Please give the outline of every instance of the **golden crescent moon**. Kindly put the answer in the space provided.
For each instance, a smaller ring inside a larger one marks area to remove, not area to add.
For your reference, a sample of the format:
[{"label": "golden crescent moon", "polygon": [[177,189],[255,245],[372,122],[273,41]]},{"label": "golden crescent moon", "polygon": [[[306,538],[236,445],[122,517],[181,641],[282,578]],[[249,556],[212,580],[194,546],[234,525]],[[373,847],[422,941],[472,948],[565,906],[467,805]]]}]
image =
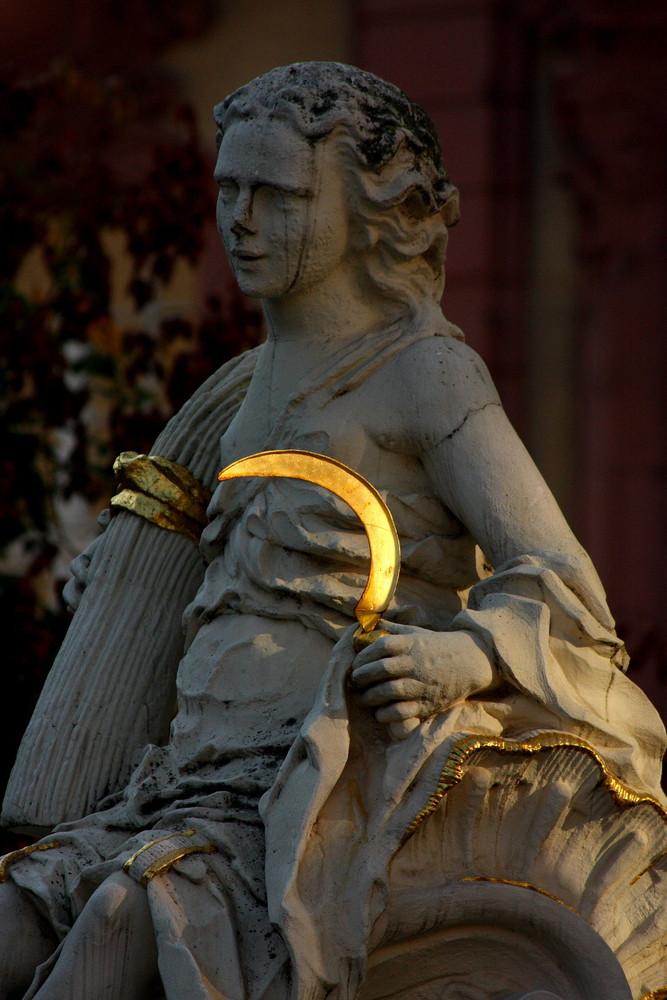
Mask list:
[{"label": "golden crescent moon", "polygon": [[234,462],[221,471],[217,478],[222,481],[238,477],[263,476],[293,478],[311,482],[328,490],[343,500],[361,520],[368,539],[370,551],[370,568],[367,583],[355,608],[355,615],[365,633],[372,631],[388,606],[395,592],[400,566],[400,543],[391,513],[377,490],[359,474],[345,465],[327,456],[302,450],[287,449],[260,452]]}]

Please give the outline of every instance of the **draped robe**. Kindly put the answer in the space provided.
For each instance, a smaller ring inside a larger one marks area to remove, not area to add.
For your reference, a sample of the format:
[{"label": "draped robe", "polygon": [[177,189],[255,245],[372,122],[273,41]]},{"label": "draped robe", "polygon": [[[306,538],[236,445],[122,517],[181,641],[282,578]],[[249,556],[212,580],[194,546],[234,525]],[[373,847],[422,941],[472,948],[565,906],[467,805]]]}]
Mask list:
[{"label": "draped robe", "polygon": [[[363,979],[368,944],[381,942],[381,914],[390,889],[389,863],[429,803],[452,749],[468,735],[523,741],[545,732],[582,741],[602,756],[617,777],[634,790],[660,798],[656,766],[665,738],[655,711],[622,671],[622,651],[596,577],[571,556],[547,552],[520,556],[490,571],[468,530],[429,493],[392,492],[391,484],[376,482],[394,514],[403,549],[401,581],[387,618],[440,631],[463,629],[473,633],[495,663],[505,683],[487,696],[460,701],[397,743],[348,693],[346,680],[353,654],[350,623],[368,568],[365,538],[345,505],[309,484],[255,481],[220,484],[201,543],[208,571],[187,613],[188,647],[177,676],[178,710],[165,747],[149,746],[125,788],[88,817],[59,826],[49,840],[59,845],[12,863],[8,874],[35,898],[62,938],[97,885],[128,861],[129,875],[140,879],[147,866],[185,843],[196,850],[147,884],[166,996],[176,998],[273,998],[291,991],[300,998],[353,995]],[[339,398],[362,388],[367,379],[418,337],[395,333],[366,341],[328,364],[294,395],[265,447],[336,451],[310,421]],[[498,402],[488,385],[471,405]],[[438,334],[456,351],[455,327]]]}]

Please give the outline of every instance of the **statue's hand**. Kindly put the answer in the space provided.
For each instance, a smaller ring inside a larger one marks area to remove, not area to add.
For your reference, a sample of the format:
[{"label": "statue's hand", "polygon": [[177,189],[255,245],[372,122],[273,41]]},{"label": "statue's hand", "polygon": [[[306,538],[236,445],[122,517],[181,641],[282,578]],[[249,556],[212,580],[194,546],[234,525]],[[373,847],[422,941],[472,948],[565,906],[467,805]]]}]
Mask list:
[{"label": "statue's hand", "polygon": [[462,631],[438,632],[416,627],[383,622],[381,627],[390,633],[379,638],[361,651],[354,659],[350,680],[362,703],[374,709],[377,722],[389,724],[393,738],[404,738],[422,721],[450,707],[456,702],[493,687],[497,680],[496,672],[486,652],[471,632]]}]

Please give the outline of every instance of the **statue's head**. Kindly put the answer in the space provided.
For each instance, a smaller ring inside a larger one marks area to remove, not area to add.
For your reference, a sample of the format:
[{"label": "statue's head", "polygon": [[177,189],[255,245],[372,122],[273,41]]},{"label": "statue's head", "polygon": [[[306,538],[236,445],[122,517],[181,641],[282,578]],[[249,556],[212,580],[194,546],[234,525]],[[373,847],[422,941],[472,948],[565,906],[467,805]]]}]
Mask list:
[{"label": "statue's head", "polygon": [[235,91],[215,108],[219,145],[227,133],[240,123],[253,123],[261,129],[295,134],[315,152],[325,145],[342,180],[354,252],[374,286],[384,295],[408,305],[413,313],[423,313],[425,301],[439,302],[444,283],[444,261],[448,228],[458,220],[458,194],[443,166],[436,130],[428,115],[395,86],[357,68],[337,63],[311,62],[276,68]]}]

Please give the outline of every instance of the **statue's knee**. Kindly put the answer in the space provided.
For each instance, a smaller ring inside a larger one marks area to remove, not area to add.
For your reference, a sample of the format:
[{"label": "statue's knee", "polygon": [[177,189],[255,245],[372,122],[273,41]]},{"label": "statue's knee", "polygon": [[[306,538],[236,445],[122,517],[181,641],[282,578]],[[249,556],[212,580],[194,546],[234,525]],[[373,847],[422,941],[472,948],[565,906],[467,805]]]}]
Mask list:
[{"label": "statue's knee", "polygon": [[0,927],[3,931],[0,935],[0,954],[11,953],[15,947],[15,943],[28,939],[58,943],[55,935],[28,894],[23,893],[13,882],[0,883]]},{"label": "statue's knee", "polygon": [[84,910],[86,923],[95,925],[99,922],[101,926],[112,926],[127,925],[140,922],[149,914],[145,890],[122,871],[106,879],[95,891],[87,903]]},{"label": "statue's knee", "polygon": [[124,873],[120,872],[108,878],[92,894],[64,941],[62,950],[48,978],[38,991],[35,1000],[86,1000],[90,997],[122,997],[126,1000],[136,1000],[151,995],[152,984],[157,981],[157,951],[145,890]]},{"label": "statue's knee", "polygon": [[57,937],[31,899],[12,882],[0,884],[0,999],[15,990],[27,989],[36,967],[48,958],[57,945]]}]

